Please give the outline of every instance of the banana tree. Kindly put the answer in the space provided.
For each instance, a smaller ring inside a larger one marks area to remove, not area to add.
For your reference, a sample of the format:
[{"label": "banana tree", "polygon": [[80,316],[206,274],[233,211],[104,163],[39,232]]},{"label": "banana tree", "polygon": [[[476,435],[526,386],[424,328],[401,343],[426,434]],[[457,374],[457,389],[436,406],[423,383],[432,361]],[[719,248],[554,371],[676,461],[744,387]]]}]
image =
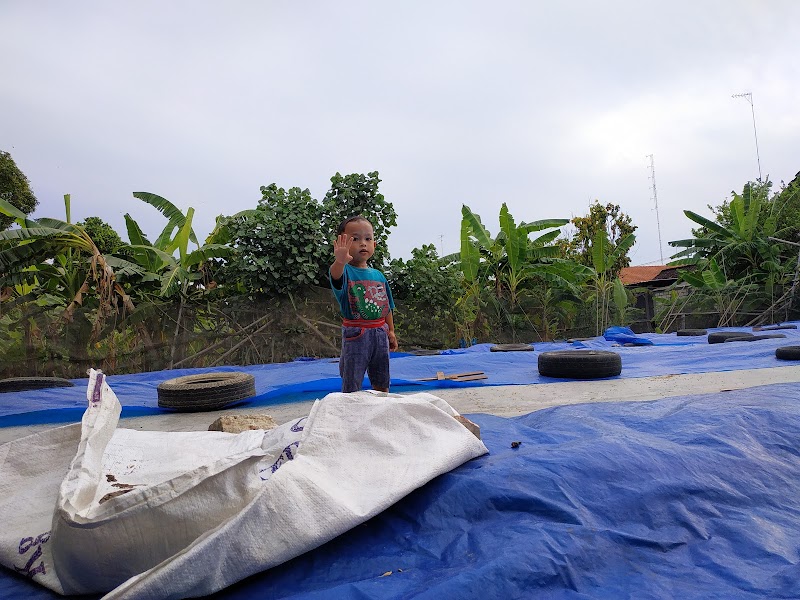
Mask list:
[{"label": "banana tree", "polygon": [[[683,211],[688,218],[702,227],[697,233],[697,237],[669,242],[671,246],[684,249],[673,255],[671,265],[681,266],[694,265],[694,273],[684,272],[684,280],[702,293],[716,298],[715,304],[722,302],[721,298],[727,296],[736,281],[741,288],[749,290],[748,302],[765,305],[772,304],[777,286],[788,283],[795,266],[782,259],[780,247],[770,239],[776,233],[776,217],[772,214],[762,214],[773,204],[765,203],[758,194],[747,193],[740,195],[736,194],[730,203],[730,214],[729,225],[725,226],[691,211]],[[730,304],[720,316],[721,321],[732,322],[733,316],[728,313],[731,307],[742,306],[737,294],[729,297]],[[724,294],[719,287],[720,276],[729,284]],[[710,285],[711,280],[717,282],[714,287]]]},{"label": "banana tree", "polygon": [[635,234],[627,234],[620,239],[615,248],[611,249],[608,240],[608,235],[605,229],[599,229],[594,237],[591,250],[592,266],[590,279],[592,284],[592,299],[595,304],[595,332],[598,336],[608,327],[611,314],[612,299],[616,310],[616,317],[623,321],[627,304],[627,293],[619,277],[613,275],[613,269],[621,257],[625,255],[635,242]]},{"label": "banana tree", "polygon": [[[31,219],[5,201],[0,200],[0,212],[12,218],[19,227],[0,232],[0,287],[6,290],[4,306],[6,312],[13,307],[19,311],[28,360],[32,358],[34,328],[42,332],[55,325],[64,326],[63,339],[69,339],[70,343],[66,353],[71,361],[88,360],[87,349],[91,340],[98,340],[103,326],[110,316],[136,310],[132,300],[117,280],[113,260],[99,251],[93,240],[84,227],[70,223],[70,195],[65,195],[66,221],[49,218]],[[52,346],[53,338],[41,334],[41,343]],[[125,261],[120,260],[115,263],[124,266]]]},{"label": "banana tree", "polygon": [[[0,212],[13,218],[19,227],[0,232],[0,287],[37,283],[53,292],[57,288],[65,290],[66,306],[63,317],[69,320],[76,307],[82,303],[85,296],[92,290],[100,305],[94,331],[98,332],[103,319],[111,312],[119,300],[127,311],[134,311],[134,306],[130,298],[116,281],[115,273],[106,256],[102,254],[84,228],[69,222],[70,196],[64,195],[68,221],[49,218],[31,219],[4,200],[0,199]],[[73,250],[85,257],[85,269],[74,270],[73,260]]]},{"label": "banana tree", "polygon": [[[499,213],[500,232],[494,240],[479,218],[467,205],[462,205],[461,248],[460,256],[462,271],[467,282],[471,282],[480,279],[492,284],[497,298],[502,298],[507,291],[512,308],[517,303],[519,291],[526,280],[536,273],[536,267],[543,265],[543,259],[554,258],[558,255],[558,248],[547,245],[557,238],[560,232],[558,228],[568,223],[568,219],[548,219],[517,225],[504,202]],[[531,234],[546,229],[552,230],[530,239]]]},{"label": "banana tree", "polygon": [[713,310],[718,316],[717,326],[721,327],[734,325],[735,316],[743,304],[747,300],[750,293],[757,290],[759,286],[744,280],[735,280],[727,278],[723,270],[719,265],[714,257],[707,262],[703,271],[697,272],[682,271],[679,278],[687,283],[704,297],[711,298],[713,302]]},{"label": "banana tree", "polygon": [[[205,266],[210,260],[226,258],[231,255],[232,249],[228,244],[229,234],[222,220],[218,219],[216,228],[201,246],[192,227],[194,209],[190,206],[185,214],[168,200],[158,195],[146,192],[134,192],[135,197],[153,206],[167,218],[167,223],[155,241],[150,243],[137,223],[129,214],[124,215],[130,244],[125,247],[134,262],[141,266],[140,283],[153,286],[153,298],[142,307],[142,311],[148,311],[165,301],[171,302],[177,299],[178,307],[170,356],[170,366],[174,364],[178,345],[184,346],[190,327],[190,320],[185,313],[187,305],[192,296],[203,294],[207,283]],[[242,216],[252,211],[243,211],[232,218]],[[190,242],[197,247],[193,250],[189,249]]]},{"label": "banana tree", "polygon": [[[559,249],[551,243],[560,235],[560,227],[568,223],[568,219],[546,219],[517,225],[505,202],[501,207],[499,216],[500,230],[496,238],[484,227],[479,216],[466,205],[462,206],[461,241],[461,253],[444,259],[459,259],[465,284],[472,303],[480,303],[479,294],[483,289],[490,288],[493,293],[485,298],[514,329],[514,312],[525,297],[542,299],[540,292],[543,287],[554,286],[578,295],[577,285],[584,267],[559,258]],[[532,239],[531,233],[543,232]],[[544,284],[536,286],[535,281]]]},{"label": "banana tree", "polygon": [[776,220],[773,215],[767,215],[762,224],[761,214],[765,207],[759,196],[754,194],[735,195],[730,204],[730,226],[724,226],[689,210],[683,211],[687,218],[701,226],[699,237],[668,242],[671,246],[684,249],[673,255],[673,264],[684,265],[692,264],[704,267],[711,259],[715,259],[728,278],[735,279],[746,274],[760,275],[765,284],[772,277],[773,283],[775,273],[778,269],[780,248],[769,239],[776,232]]},{"label": "banana tree", "polygon": [[[146,192],[134,192],[134,196],[158,209],[167,219],[167,223],[155,241],[151,243],[144,234],[136,221],[128,213],[124,216],[130,244],[126,246],[134,261],[142,268],[142,282],[158,282],[156,294],[159,298],[166,299],[181,295],[186,296],[194,289],[202,292],[202,284],[206,283],[204,265],[211,259],[225,258],[231,255],[230,234],[227,224],[233,219],[244,217],[256,211],[246,210],[224,219],[218,217],[215,228],[201,246],[192,227],[194,208],[188,208],[185,214],[168,200],[158,195]],[[189,247],[190,242],[197,246],[193,251]]]}]

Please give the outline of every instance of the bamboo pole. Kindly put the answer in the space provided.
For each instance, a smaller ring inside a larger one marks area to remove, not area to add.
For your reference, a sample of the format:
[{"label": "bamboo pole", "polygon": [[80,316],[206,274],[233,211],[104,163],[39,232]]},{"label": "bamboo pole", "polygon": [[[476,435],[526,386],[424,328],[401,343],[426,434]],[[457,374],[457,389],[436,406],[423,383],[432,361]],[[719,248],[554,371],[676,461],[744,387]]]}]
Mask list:
[{"label": "bamboo pole", "polygon": [[237,337],[245,334],[245,332],[260,323],[269,318],[269,314],[264,316],[251,323],[235,334],[230,336],[227,336],[223,339],[184,359],[175,363],[174,367],[178,367],[184,363],[196,359],[221,346],[230,340],[231,337]]},{"label": "bamboo pole", "polygon": [[308,326],[315,335],[328,347],[338,354],[340,351],[340,349],[333,345],[319,330],[310,320],[304,317],[298,313],[295,314],[302,322]]},{"label": "bamboo pole", "polygon": [[222,361],[232,354],[236,350],[243,345],[249,341],[251,341],[252,337],[256,335],[271,325],[274,319],[270,319],[270,320],[251,334],[234,346],[229,350],[217,359],[211,366],[216,366]]}]

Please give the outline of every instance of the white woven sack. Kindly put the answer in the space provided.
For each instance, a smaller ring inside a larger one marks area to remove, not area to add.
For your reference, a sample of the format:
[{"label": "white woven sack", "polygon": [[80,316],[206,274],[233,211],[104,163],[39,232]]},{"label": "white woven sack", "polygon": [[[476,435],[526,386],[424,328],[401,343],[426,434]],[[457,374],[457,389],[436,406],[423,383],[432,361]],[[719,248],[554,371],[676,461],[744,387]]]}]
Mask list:
[{"label": "white woven sack", "polygon": [[457,413],[442,400],[428,394],[379,396],[366,392],[348,394],[330,394],[314,404],[304,428],[303,436],[293,458],[274,473],[255,499],[238,515],[193,543],[181,553],[127,582],[107,595],[104,599],[162,600],[201,596],[212,593],[255,573],[277,565],[319,546],[372,517],[435,477],[487,452],[486,446],[452,417]]},{"label": "white woven sack", "polygon": [[314,404],[309,417],[289,422],[269,432],[255,431],[235,435],[218,432],[168,433],[116,429],[121,406],[99,372],[92,371],[87,392],[89,406],[81,424],[54,429],[0,446],[0,516],[7,525],[0,533],[0,562],[63,594],[111,591],[106,598],[179,598],[209,594],[254,573],[276,565],[312,549],[368,519],[434,477],[486,452],[486,447],[453,418],[457,413],[442,400],[430,395],[332,394]]},{"label": "white woven sack", "polygon": [[59,486],[75,454],[81,436],[81,424],[74,424],[45,431],[0,445],[0,552],[0,564],[59,593],[64,593],[53,566],[51,547],[51,525]]},{"label": "white woven sack", "polygon": [[92,372],[89,385],[89,407],[84,415],[81,441],[74,459],[61,485],[55,508],[51,540],[54,565],[64,592],[70,594],[105,592],[179,552],[205,532],[232,517],[249,503],[261,487],[258,464],[265,454],[262,446],[264,431],[256,430],[234,435],[221,432],[159,432],[116,429],[121,408],[114,393],[98,372]]}]

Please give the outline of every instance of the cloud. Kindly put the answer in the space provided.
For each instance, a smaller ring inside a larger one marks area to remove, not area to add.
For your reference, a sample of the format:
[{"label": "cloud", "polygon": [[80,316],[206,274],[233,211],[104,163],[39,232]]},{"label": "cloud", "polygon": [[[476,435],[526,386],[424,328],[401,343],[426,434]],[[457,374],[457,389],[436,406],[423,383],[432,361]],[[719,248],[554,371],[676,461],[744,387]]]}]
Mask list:
[{"label": "cloud", "polygon": [[[334,173],[380,171],[383,193],[400,215],[389,243],[393,256],[409,256],[412,248],[430,242],[447,252],[457,251],[461,203],[468,204],[496,234],[499,206],[505,201],[518,221],[583,215],[593,199],[620,204],[640,228],[633,260],[650,263],[669,253],[665,242],[687,236],[691,225],[681,211],[716,204],[757,174],[750,107],[731,93],[753,92],[762,168],[775,179],[791,179],[799,169],[800,120],[793,102],[800,95],[795,36],[788,25],[800,18],[800,6],[791,0],[757,4],[748,0],[654,3],[628,1],[552,3],[505,0],[491,4],[473,1],[382,3],[348,1],[336,3],[170,2],[40,4],[11,0],[0,5],[0,53],[14,57],[5,68],[6,87],[0,98],[0,142],[29,177],[41,203],[36,215],[62,215],[63,193],[72,193],[75,218],[98,215],[124,233],[122,214],[129,211],[152,236],[160,230],[164,220],[155,210],[132,198],[132,191],[152,191],[185,209],[194,206],[197,235],[205,237],[217,216],[256,206],[261,184],[307,188],[321,200]],[[659,250],[648,158],[654,155],[663,249]]]}]

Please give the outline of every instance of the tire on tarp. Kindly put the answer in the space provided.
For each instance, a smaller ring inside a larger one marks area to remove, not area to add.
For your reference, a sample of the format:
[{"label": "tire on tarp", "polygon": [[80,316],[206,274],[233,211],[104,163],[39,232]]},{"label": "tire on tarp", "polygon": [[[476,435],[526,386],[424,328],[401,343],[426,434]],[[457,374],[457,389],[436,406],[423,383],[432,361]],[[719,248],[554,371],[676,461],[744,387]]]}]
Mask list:
[{"label": "tire on tarp", "polygon": [[766,339],[786,338],[786,334],[766,334],[762,335],[749,335],[737,337],[729,338],[725,339],[724,342],[733,342],[738,341],[751,342]]},{"label": "tire on tarp", "polygon": [[182,412],[197,412],[217,410],[239,401],[255,395],[255,379],[252,375],[242,372],[214,372],[184,376],[164,381],[158,385],[158,406]]},{"label": "tire on tarp", "polygon": [[408,351],[408,353],[417,356],[432,356],[441,354],[441,350],[419,348],[417,349],[413,349]]},{"label": "tire on tarp", "polygon": [[622,365],[621,356],[615,352],[592,350],[558,350],[538,354],[538,368],[540,375],[549,377],[577,379],[592,379],[616,376],[621,373]]},{"label": "tire on tarp", "polygon": [[511,344],[497,344],[490,347],[490,352],[504,352],[527,351],[534,351],[534,346],[530,344],[513,343]]},{"label": "tire on tarp", "polygon": [[708,335],[708,344],[722,343],[730,338],[734,338],[751,337],[753,334],[746,332],[713,332]]},{"label": "tire on tarp", "polygon": [[676,332],[678,336],[704,336],[708,333],[706,329],[681,329]]},{"label": "tire on tarp", "polygon": [[753,327],[753,331],[767,331],[784,330],[797,329],[797,325],[791,324],[786,325],[764,326]]},{"label": "tire on tarp", "polygon": [[775,354],[776,358],[782,360],[800,360],[800,346],[783,346],[776,349]]},{"label": "tire on tarp", "polygon": [[0,393],[52,388],[59,387],[73,387],[74,383],[66,379],[55,377],[15,377],[0,380]]}]

